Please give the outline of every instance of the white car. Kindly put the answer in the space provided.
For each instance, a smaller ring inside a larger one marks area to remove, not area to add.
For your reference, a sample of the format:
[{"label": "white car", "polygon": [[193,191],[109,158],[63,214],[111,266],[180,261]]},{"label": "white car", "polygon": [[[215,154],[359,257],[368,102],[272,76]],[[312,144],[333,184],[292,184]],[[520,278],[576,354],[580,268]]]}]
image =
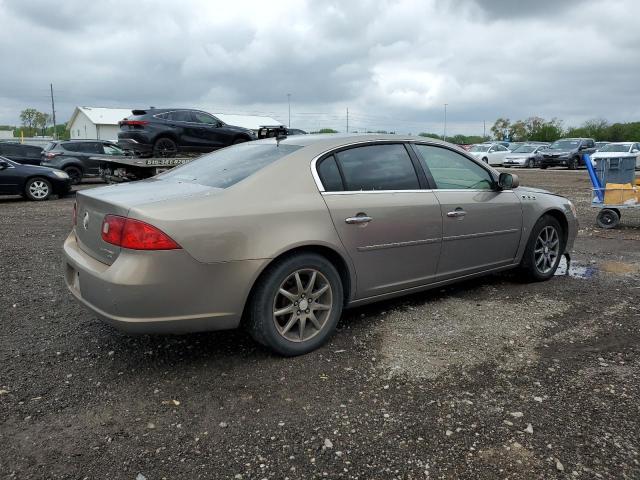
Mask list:
[{"label": "white car", "polygon": [[503,165],[505,158],[510,152],[507,148],[497,143],[485,143],[473,145],[468,151],[469,153],[479,159],[491,165]]},{"label": "white car", "polygon": [[542,158],[542,152],[548,148],[548,145],[540,144],[523,144],[518,146],[505,157],[504,166],[532,168],[538,166]]},{"label": "white car", "polygon": [[640,142],[616,142],[612,143],[609,143],[601,148],[601,149],[590,156],[595,167],[595,160],[598,158],[616,158],[632,156],[636,158],[636,169],[640,169]]}]

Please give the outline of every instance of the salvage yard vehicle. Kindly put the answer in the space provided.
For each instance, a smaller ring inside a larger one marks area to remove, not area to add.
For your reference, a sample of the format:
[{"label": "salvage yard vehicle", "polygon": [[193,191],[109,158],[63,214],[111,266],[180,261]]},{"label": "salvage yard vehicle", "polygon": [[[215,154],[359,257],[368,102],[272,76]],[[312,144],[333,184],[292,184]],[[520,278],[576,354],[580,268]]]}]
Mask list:
[{"label": "salvage yard vehicle", "polygon": [[256,136],[252,130],[226,124],[216,117],[206,112],[190,109],[161,109],[152,108],[144,110],[132,110],[133,115],[119,122],[120,128],[118,135],[118,143],[123,149],[132,151],[136,154],[158,157],[173,157],[179,152],[194,152],[203,153],[210,152],[216,149],[247,141],[254,140]]},{"label": "salvage yard vehicle", "polygon": [[473,145],[468,151],[473,156],[492,166],[497,165],[502,165],[506,156],[510,152],[508,148],[504,147],[501,143],[486,143]]},{"label": "salvage yard vehicle", "polygon": [[21,164],[32,165],[40,165],[41,161],[41,152],[43,151],[42,147],[22,144],[15,142],[0,142],[0,156]]},{"label": "salvage yard vehicle", "polygon": [[42,152],[42,158],[41,165],[65,171],[69,176],[74,185],[79,183],[85,177],[97,177],[100,173],[100,159],[115,156],[124,156],[125,152],[112,142],[101,140],[69,140],[67,141],[53,141],[48,144]]},{"label": "salvage yard vehicle", "polygon": [[49,199],[53,195],[63,196],[69,193],[71,186],[71,180],[65,172],[50,168],[38,166],[20,164],[6,158],[0,157],[0,195],[20,195],[30,200],[37,201],[44,201]]},{"label": "salvage yard vehicle", "polygon": [[508,269],[516,269],[534,282],[552,278],[562,255],[571,249],[578,229],[574,207],[568,199],[542,190],[519,187],[517,175],[500,173],[452,145],[439,141],[392,135],[303,135],[287,137],[279,136],[224,148],[150,179],[79,191],[74,212],[74,226],[64,244],[65,281],[73,296],[107,322],[125,331],[152,333],[215,330],[245,326],[256,340],[284,356],[310,352],[325,343],[335,328],[344,307],[360,305]]},{"label": "salvage yard vehicle", "polygon": [[547,145],[531,144],[522,144],[509,153],[505,158],[504,162],[504,166],[515,166],[527,168],[538,167],[544,155],[541,153],[549,147]]},{"label": "salvage yard vehicle", "polygon": [[594,140],[587,138],[564,138],[553,142],[543,153],[543,157],[540,163],[540,168],[544,169],[555,166],[565,166],[569,169],[575,169],[580,166],[584,166],[583,155],[594,153],[596,149]]}]

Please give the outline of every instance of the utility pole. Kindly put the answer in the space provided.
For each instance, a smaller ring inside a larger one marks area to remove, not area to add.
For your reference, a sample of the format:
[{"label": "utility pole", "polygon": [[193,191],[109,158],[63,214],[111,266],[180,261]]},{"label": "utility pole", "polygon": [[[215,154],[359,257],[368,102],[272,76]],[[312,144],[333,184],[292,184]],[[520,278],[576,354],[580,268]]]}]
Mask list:
[{"label": "utility pole", "polygon": [[287,93],[288,101],[288,127],[291,128],[291,113],[290,102],[291,94],[289,93]]},{"label": "utility pole", "polygon": [[486,137],[486,121],[487,120],[483,121],[483,141]]},{"label": "utility pole", "polygon": [[444,105],[444,130],[443,141],[446,141],[447,131],[447,108],[448,104],[446,102]]},{"label": "utility pole", "polygon": [[55,108],[52,83],[50,85],[51,96],[52,110],[53,131],[53,138],[57,140],[56,129],[56,121]]},{"label": "utility pole", "polygon": [[346,111],[346,133],[349,133],[349,110],[347,106]]}]

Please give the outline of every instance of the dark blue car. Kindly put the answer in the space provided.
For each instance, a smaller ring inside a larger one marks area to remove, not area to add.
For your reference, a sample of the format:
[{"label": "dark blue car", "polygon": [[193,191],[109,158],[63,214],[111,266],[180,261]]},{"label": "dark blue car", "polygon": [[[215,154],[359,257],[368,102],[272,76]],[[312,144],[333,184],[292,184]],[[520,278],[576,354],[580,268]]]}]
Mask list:
[{"label": "dark blue car", "polygon": [[36,201],[43,201],[48,199],[53,195],[63,196],[69,193],[71,186],[71,178],[63,171],[51,168],[31,165],[23,165],[0,156],[0,195],[21,195],[28,199]]}]

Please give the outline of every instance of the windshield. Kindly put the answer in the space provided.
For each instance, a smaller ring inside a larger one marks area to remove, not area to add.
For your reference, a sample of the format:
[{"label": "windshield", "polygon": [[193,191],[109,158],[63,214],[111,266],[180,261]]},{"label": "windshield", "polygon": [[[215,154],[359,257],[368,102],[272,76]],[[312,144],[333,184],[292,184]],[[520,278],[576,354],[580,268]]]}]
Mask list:
[{"label": "windshield", "polygon": [[195,183],[217,188],[227,188],[237,183],[277,160],[303,147],[295,145],[282,145],[249,142],[240,144],[213,152],[184,165],[173,169],[158,176],[160,178]]},{"label": "windshield", "polygon": [[552,145],[548,148],[554,149],[561,150],[571,150],[577,148],[579,143],[577,140],[560,140],[550,144]]},{"label": "windshield", "polygon": [[630,150],[631,144],[608,144],[604,146],[598,151],[603,152],[629,152]]},{"label": "windshield", "polygon": [[521,145],[511,152],[516,153],[530,153],[534,152],[537,147],[536,146],[526,145]]},{"label": "windshield", "polygon": [[468,150],[471,152],[486,152],[489,150],[490,146],[491,145],[474,145]]}]

